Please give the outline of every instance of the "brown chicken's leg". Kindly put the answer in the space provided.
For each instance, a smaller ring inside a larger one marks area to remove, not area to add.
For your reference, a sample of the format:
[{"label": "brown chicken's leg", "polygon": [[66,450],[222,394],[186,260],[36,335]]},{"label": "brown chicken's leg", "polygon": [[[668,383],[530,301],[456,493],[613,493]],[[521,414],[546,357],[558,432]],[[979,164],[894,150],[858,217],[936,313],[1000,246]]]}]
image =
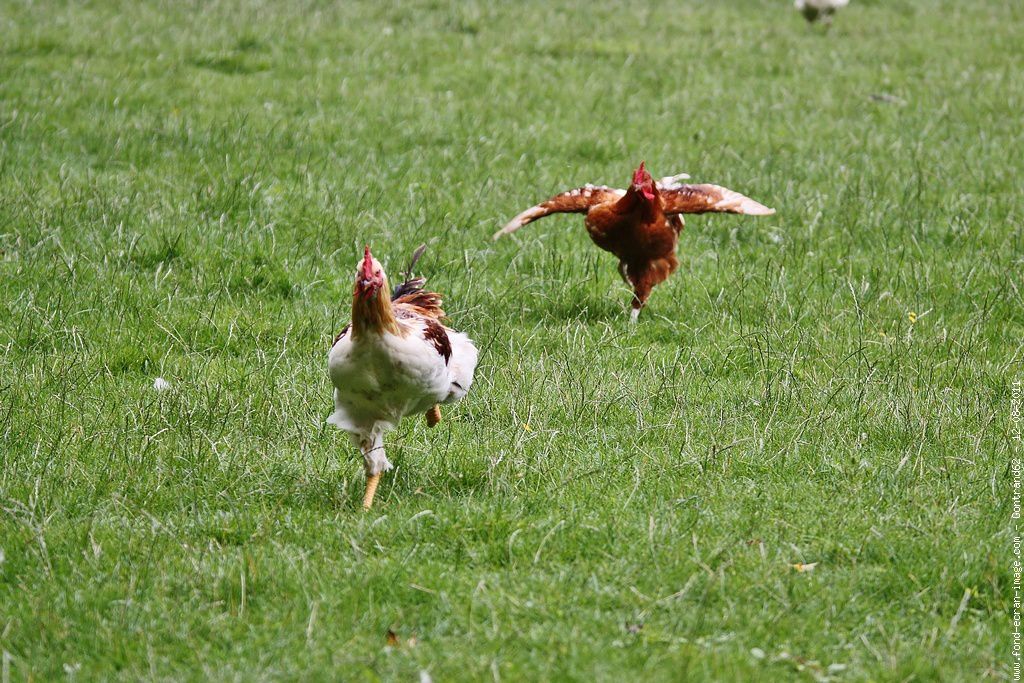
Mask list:
[{"label": "brown chicken's leg", "polygon": [[618,267],[619,273],[623,280],[634,289],[634,295],[630,319],[631,323],[636,323],[640,312],[646,301],[650,293],[650,287],[647,288],[647,294],[641,298],[639,291],[639,284],[632,278],[628,264],[624,261],[620,261]]},{"label": "brown chicken's leg", "polygon": [[626,270],[629,276],[628,281],[633,286],[634,294],[632,303],[631,322],[637,322],[640,311],[645,305],[651,293],[653,287],[665,281],[676,269],[679,262],[673,253],[668,256],[652,260],[645,263],[627,265]]},{"label": "brown chicken's leg", "polygon": [[436,404],[424,414],[425,416],[428,427],[434,427],[441,421],[442,417],[439,405]]},{"label": "brown chicken's leg", "polygon": [[646,302],[650,295],[653,285],[648,282],[646,278],[641,278],[639,281],[633,284],[634,294],[630,319],[631,323],[636,323],[638,319],[641,309],[645,306]]},{"label": "brown chicken's leg", "polygon": [[630,322],[635,324],[638,320],[639,316],[641,310],[645,303],[640,301],[635,297],[632,303],[632,307],[630,315]]}]

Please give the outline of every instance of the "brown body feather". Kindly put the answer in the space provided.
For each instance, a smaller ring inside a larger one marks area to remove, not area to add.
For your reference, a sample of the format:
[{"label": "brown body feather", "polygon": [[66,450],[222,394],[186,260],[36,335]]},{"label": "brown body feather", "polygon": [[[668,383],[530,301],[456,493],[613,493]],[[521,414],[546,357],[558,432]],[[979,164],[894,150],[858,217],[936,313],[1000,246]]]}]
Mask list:
[{"label": "brown body feather", "polygon": [[620,199],[595,206],[586,215],[585,226],[593,241],[597,246],[616,255],[620,262],[620,275],[634,289],[633,308],[638,309],[644,306],[654,286],[666,280],[678,267],[676,252],[681,221],[669,221],[660,201],[646,202],[631,189]]}]

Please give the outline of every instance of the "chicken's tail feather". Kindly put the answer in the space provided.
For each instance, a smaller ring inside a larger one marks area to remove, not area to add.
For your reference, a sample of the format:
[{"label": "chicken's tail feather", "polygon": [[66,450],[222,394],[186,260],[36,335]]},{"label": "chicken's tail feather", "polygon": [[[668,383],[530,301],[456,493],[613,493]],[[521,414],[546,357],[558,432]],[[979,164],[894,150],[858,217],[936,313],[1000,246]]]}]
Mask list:
[{"label": "chicken's tail feather", "polygon": [[426,249],[426,244],[421,244],[414,252],[406,269],[403,273],[403,281],[395,287],[392,293],[392,300],[395,301],[402,297],[422,291],[427,279],[423,277],[412,277],[412,273],[416,264]]},{"label": "chicken's tail feather", "polygon": [[682,185],[681,180],[686,180],[690,179],[690,175],[686,173],[681,173],[664,177],[655,182],[659,190],[676,189]]},{"label": "chicken's tail feather", "polygon": [[422,290],[406,294],[393,302],[401,310],[409,311],[429,318],[440,319],[446,315],[442,307],[442,299],[440,294]]},{"label": "chicken's tail feather", "polygon": [[392,300],[394,304],[407,306],[413,308],[414,312],[424,316],[436,319],[442,318],[445,314],[442,308],[442,299],[440,294],[424,290],[426,278],[422,277],[412,277],[412,270],[426,249],[427,245],[423,244],[415,250],[403,275],[404,280],[393,289]]}]

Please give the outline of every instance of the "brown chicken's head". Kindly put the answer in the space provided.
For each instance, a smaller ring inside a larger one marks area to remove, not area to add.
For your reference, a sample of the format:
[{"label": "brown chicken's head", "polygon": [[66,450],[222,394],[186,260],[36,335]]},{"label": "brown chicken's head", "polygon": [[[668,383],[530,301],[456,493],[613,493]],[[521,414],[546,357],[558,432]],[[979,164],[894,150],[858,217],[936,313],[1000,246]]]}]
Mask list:
[{"label": "brown chicken's head", "polygon": [[364,253],[364,257],[357,269],[355,284],[355,294],[364,298],[372,298],[378,295],[381,290],[385,288],[386,282],[384,271],[379,261],[372,256],[369,245],[366,245]]},{"label": "brown chicken's head", "polygon": [[656,187],[653,179],[645,167],[643,160],[634,173],[631,189],[639,195],[644,197],[647,201],[653,201],[656,196]]}]

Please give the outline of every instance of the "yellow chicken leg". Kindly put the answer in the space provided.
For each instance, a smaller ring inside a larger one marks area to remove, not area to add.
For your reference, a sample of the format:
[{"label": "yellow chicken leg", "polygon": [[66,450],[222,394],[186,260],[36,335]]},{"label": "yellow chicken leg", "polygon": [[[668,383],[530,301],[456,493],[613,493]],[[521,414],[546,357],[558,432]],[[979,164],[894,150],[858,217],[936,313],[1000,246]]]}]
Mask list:
[{"label": "yellow chicken leg", "polygon": [[363,500],[362,506],[364,511],[369,511],[372,506],[381,475],[380,473],[368,476],[366,482],[366,489]]}]

